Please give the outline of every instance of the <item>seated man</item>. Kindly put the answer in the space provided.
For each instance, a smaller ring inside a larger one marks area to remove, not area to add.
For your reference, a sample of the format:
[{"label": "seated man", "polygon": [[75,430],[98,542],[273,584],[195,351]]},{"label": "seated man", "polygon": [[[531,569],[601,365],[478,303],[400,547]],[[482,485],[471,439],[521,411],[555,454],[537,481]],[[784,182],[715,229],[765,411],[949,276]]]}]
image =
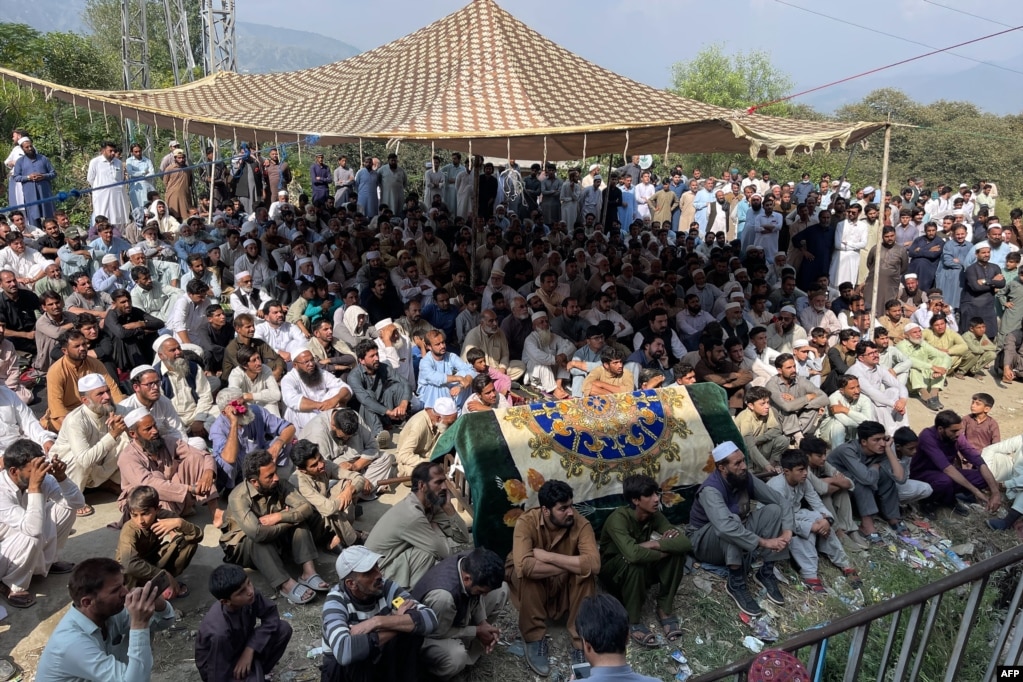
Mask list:
[{"label": "seated man", "polygon": [[987,335],[987,326],[983,319],[979,317],[969,319],[969,329],[962,337],[967,347],[967,353],[963,356],[963,361],[958,370],[964,376],[983,376],[983,373],[993,365],[997,352],[997,347]]},{"label": "seated man", "polygon": [[813,433],[828,405],[828,396],[807,379],[798,376],[795,360],[791,353],[782,353],[774,361],[778,374],[766,383],[766,388],[770,392],[772,406],[777,413],[783,433],[798,443],[804,433]]},{"label": "seated man", "polygon": [[337,465],[340,469],[360,475],[369,483],[369,487],[360,495],[365,499],[372,499],[381,481],[394,477],[396,469],[395,456],[390,453],[383,453],[379,450],[376,439],[372,438],[370,428],[352,408],[339,408],[320,413],[299,432],[299,438],[317,444],[321,456]]},{"label": "seated man", "polygon": [[264,364],[270,367],[276,380],[280,381],[287,369],[285,361],[264,341],[255,337],[255,324],[253,316],[246,313],[235,314],[233,325],[236,336],[225,348],[222,370],[222,376],[229,376],[233,370],[241,364],[238,360],[238,353],[241,347],[250,347],[256,350],[260,356]]},{"label": "seated man", "polygon": [[602,366],[601,354],[606,346],[603,332],[598,325],[589,325],[585,332],[585,344],[576,350],[567,366],[571,376],[571,397],[582,397],[582,387],[586,377],[592,371]]},{"label": "seated man", "polygon": [[[962,418],[951,410],[943,410],[935,416],[934,425],[920,432],[918,449],[911,463],[911,475],[914,480],[922,481],[933,487],[932,495],[922,504],[932,510],[939,506],[952,508],[959,516],[969,516],[969,510],[957,497],[961,495],[971,495],[986,505],[989,514],[997,511],[1000,505],[1001,497],[997,482],[976,448],[971,445],[963,433]],[[963,468],[959,462],[968,463],[973,468]]]},{"label": "seated man", "polygon": [[203,368],[184,357],[180,342],[171,336],[165,335],[158,338],[152,345],[158,360],[153,366],[160,380],[162,392],[171,402],[186,429],[188,436],[207,438],[209,434],[208,430],[217,416],[215,412],[211,387]]},{"label": "seated man", "polygon": [[640,348],[626,358],[625,367],[637,380],[640,373],[645,369],[652,369],[661,373],[665,376],[665,380],[672,380],[668,354],[663,339],[647,331],[641,340]]},{"label": "seated man", "polygon": [[203,349],[203,367],[215,376],[222,372],[225,350],[235,336],[233,326],[228,324],[226,314],[221,306],[216,303],[205,308],[206,320],[198,329],[190,331],[190,336],[195,344]]},{"label": "seated man", "polygon": [[659,596],[656,603],[656,615],[664,636],[670,644],[682,637],[678,618],[674,613],[674,598],[683,575],[686,554],[692,549],[689,539],[677,528],[672,525],[660,510],[661,489],[657,482],[649,476],[637,474],[624,478],[622,487],[627,506],[616,508],[604,522],[600,540],[601,570],[600,574],[605,586],[618,595],[627,609],[633,641],[645,647],[657,647],[657,640],[644,623],[642,612],[650,587],[659,584]]},{"label": "seated man", "polygon": [[861,395],[859,378],[851,374],[843,374],[838,377],[838,390],[830,395],[828,412],[817,429],[817,435],[828,443],[830,448],[834,448],[854,438],[857,427],[865,421],[876,421],[874,407],[869,399]]},{"label": "seated man", "polygon": [[417,393],[425,407],[433,407],[436,400],[442,397],[451,397],[458,407],[462,405],[469,392],[469,385],[475,373],[470,365],[456,354],[448,352],[444,334],[439,330],[433,329],[425,333],[425,341],[427,349],[419,364],[419,376]]},{"label": "seated man", "polygon": [[217,471],[217,488],[222,491],[230,491],[241,482],[245,459],[252,451],[265,450],[272,455],[279,466],[290,469],[289,451],[296,432],[294,425],[248,401],[238,389],[228,387],[221,390],[217,397],[217,404],[220,414],[210,427],[210,438]]},{"label": "seated man", "polygon": [[3,454],[4,471],[0,476],[0,555],[9,562],[9,569],[2,578],[8,604],[18,608],[26,608],[36,603],[33,594],[28,591],[32,576],[69,573],[74,565],[57,559],[70,534],[76,518],[76,510],[86,505],[81,491],[66,475],[66,465],[58,458],[45,458],[43,448],[31,440],[22,438],[12,442]]},{"label": "seated man", "polygon": [[114,378],[108,374],[104,365],[100,360],[89,356],[87,339],[81,331],[69,330],[61,335],[59,343],[64,355],[61,359],[53,363],[47,372],[47,410],[40,421],[47,428],[53,431],[59,431],[66,416],[73,410],[81,405],[81,398],[78,389],[78,382],[87,375],[96,374],[103,378],[115,403],[123,401],[125,397]]},{"label": "seated man", "polygon": [[[836,375],[835,380],[836,391],[831,394],[842,393],[840,385],[844,376],[856,377],[862,397],[857,402],[869,403],[873,407],[870,419],[880,422],[885,428],[887,433],[892,433],[907,420],[907,404],[908,391],[893,373],[880,364],[880,351],[873,341],[861,341],[855,346],[856,361],[847,369],[846,374]],[[851,397],[848,393],[844,393],[847,399]],[[833,440],[833,446],[838,446]],[[862,412],[866,410],[856,410]]]},{"label": "seated man", "polygon": [[896,347],[896,343],[890,336],[888,330],[879,326],[874,328],[873,335],[873,340],[879,352],[879,366],[893,376],[900,385],[907,386],[909,374],[912,367],[912,361],[900,350]]},{"label": "seated man", "polygon": [[153,355],[151,347],[165,325],[162,320],[133,306],[129,293],[123,289],[117,289],[111,295],[113,306],[104,319],[103,327],[106,332],[122,342],[132,366],[151,362]]},{"label": "seated man", "polygon": [[205,312],[208,307],[217,302],[208,296],[210,288],[203,280],[191,280],[186,288],[184,295],[178,297],[171,307],[166,319],[166,327],[180,343],[194,343],[190,336],[191,331],[199,328],[206,320]]},{"label": "seated man", "polygon": [[[783,606],[785,602],[774,573],[774,562],[788,558],[794,523],[791,509],[779,494],[756,477],[748,474],[744,455],[734,443],[727,441],[715,447],[712,454],[716,468],[700,486],[690,514],[690,536],[696,561],[729,568],[729,575],[725,589],[743,613],[758,617],[763,611],[748,589],[746,574],[752,556],[759,552],[764,563],[755,576],[756,582],[763,587],[769,600]],[[756,500],[761,504],[755,511],[749,512],[748,500]]]},{"label": "seated man", "polygon": [[482,547],[453,555],[439,562],[419,580],[411,591],[412,598],[433,611],[438,618],[438,628],[427,637],[421,651],[421,657],[431,674],[441,679],[452,679],[467,667],[475,664],[484,653],[492,653],[500,637],[500,629],[492,623],[505,608],[508,596],[508,589],[504,582],[504,563],[498,554]]},{"label": "seated man", "polygon": [[281,398],[280,386],[274,376],[271,368],[264,364],[257,349],[250,346],[243,346],[238,349],[237,358],[240,366],[235,367],[228,379],[228,385],[241,391],[246,401],[260,406],[269,413],[277,417],[281,416],[280,402]]},{"label": "seated man", "polygon": [[282,398],[286,408],[285,418],[300,429],[310,422],[318,412],[327,411],[346,405],[352,395],[351,389],[344,381],[325,371],[318,365],[309,349],[299,351],[294,357],[293,368],[281,379],[281,388]]},{"label": "seated man", "polygon": [[793,535],[789,545],[790,551],[798,566],[803,585],[812,592],[820,594],[826,592],[818,574],[819,553],[823,553],[844,574],[853,590],[862,587],[862,581],[851,564],[833,528],[835,519],[824,505],[808,478],[808,456],[799,450],[788,450],[781,457],[782,474],[769,480],[767,485],[780,495],[793,515],[794,521]]},{"label": "seated man", "polygon": [[853,518],[850,491],[854,485],[851,480],[840,472],[831,464],[827,462],[828,444],[823,440],[814,436],[807,436],[801,441],[799,449],[807,455],[809,471],[808,480],[820,498],[834,520],[832,527],[846,551],[859,553],[868,550],[871,545],[858,533],[858,527]]},{"label": "seated man", "polygon": [[782,432],[780,424],[775,416],[770,403],[770,393],[765,387],[750,387],[745,393],[746,408],[734,418],[736,426],[744,439],[755,474],[772,472],[778,473],[777,464],[779,457],[791,446],[791,439]]},{"label": "seated man", "polygon": [[[584,664],[573,665],[574,672],[585,666],[591,670],[587,677],[628,682],[658,682],[657,678],[650,677],[634,672],[627,660],[627,649],[630,638],[629,617],[627,611],[612,595],[598,594],[583,600],[578,612],[575,625],[583,644]],[[576,675],[576,679],[580,679],[582,675]]]},{"label": "seated man", "polygon": [[968,348],[964,339],[956,331],[949,328],[946,315],[939,313],[932,316],[929,322],[930,328],[923,332],[923,340],[948,357],[950,363],[949,370],[950,374],[954,375],[962,372],[961,366],[968,352]]},{"label": "seated man", "polygon": [[921,326],[914,321],[905,326],[906,339],[897,344],[897,348],[905,354],[912,362],[907,388],[912,393],[916,392],[925,406],[934,411],[944,409],[938,398],[940,391],[944,386],[951,362],[948,356],[937,350],[924,340]]},{"label": "seated man", "polygon": [[873,516],[879,512],[879,500],[881,514],[897,534],[905,533],[905,526],[902,522],[897,484],[907,480],[905,470],[896,452],[890,436],[886,435],[884,426],[875,421],[865,421],[858,426],[856,439],[843,444],[828,454],[828,462],[853,482],[854,486],[851,491],[860,519],[860,532],[870,544],[877,546],[885,544],[885,540],[876,532]]},{"label": "seated man", "polygon": [[458,411],[452,398],[439,398],[433,408],[426,408],[413,416],[402,430],[398,439],[395,457],[400,477],[411,475],[413,468],[429,457],[441,434],[457,419]]},{"label": "seated man", "polygon": [[700,360],[694,368],[697,381],[707,381],[715,383],[724,388],[728,396],[728,404],[730,409],[737,413],[744,408],[744,395],[748,385],[754,378],[753,372],[737,365],[726,356],[725,348],[720,338],[715,335],[705,334],[700,338],[699,351]]},{"label": "seated man", "polygon": [[[289,483],[279,480],[274,456],[264,450],[256,450],[249,454],[243,465],[243,482],[231,492],[223,522],[220,543],[226,562],[257,570],[281,597],[296,605],[305,604],[314,598],[315,592],[326,592],[331,588],[317,573],[314,563],[318,553],[308,522],[317,512]],[[283,552],[288,552],[292,561],[302,567],[301,579],[292,579],[284,567]]]},{"label": "seated man", "polygon": [[574,344],[550,331],[547,312],[542,310],[532,313],[533,332],[525,338],[522,357],[526,364],[527,374],[530,384],[544,393],[560,400],[570,397],[570,393],[565,388],[563,383],[570,378],[567,369],[568,360],[576,350]]},{"label": "seated man", "polygon": [[901,505],[909,505],[929,498],[933,492],[931,485],[925,482],[911,478],[912,473],[911,468],[912,459],[916,456],[919,444],[919,438],[915,432],[908,427],[900,427],[892,436],[896,453],[902,463],[907,479],[898,484],[899,500]]},{"label": "seated man", "polygon": [[[103,376],[99,374],[88,374],[77,382],[82,404],[68,414],[52,448],[50,454],[61,458],[67,464],[67,475],[83,492],[88,488],[96,488],[105,485],[116,485],[119,493],[119,483],[112,480],[118,472],[117,455],[130,443],[123,420],[128,410],[113,402],[110,390]],[[92,508],[86,504],[77,511],[79,516],[91,516]]]},{"label": "seated man", "polygon": [[420,679],[418,658],[425,638],[438,627],[437,616],[430,608],[413,600],[409,592],[393,581],[384,578],[378,563],[381,557],[365,547],[356,545],[343,550],[335,563],[339,582],[326,597],[323,609],[323,646],[325,650],[320,679],[324,682],[345,682],[352,680],[371,682],[416,682]]},{"label": "seated man", "polygon": [[356,506],[361,494],[373,488],[360,474],[340,469],[337,464],[323,458],[317,445],[307,440],[299,440],[292,449],[290,456],[295,469],[289,481],[316,510],[317,516],[309,522],[318,540],[326,541],[328,550],[334,552],[354,544],[363,544],[368,536],[365,532],[355,530],[352,524],[356,518]]},{"label": "seated man", "polygon": [[129,412],[138,408],[145,408],[155,421],[161,436],[169,436],[182,441],[188,437],[185,426],[170,399],[162,394],[160,377],[151,365],[141,365],[132,369],[129,377],[134,394],[119,403]]},{"label": "seated man", "polygon": [[166,571],[169,584],[162,596],[169,599],[189,596],[188,586],[177,579],[190,563],[203,537],[203,529],[159,507],[159,493],[152,487],[143,485],[136,488],[129,497],[127,506],[130,518],[121,528],[115,557],[125,568],[125,585],[130,588],[143,585],[156,578],[159,573]]},{"label": "seated man", "polygon": [[126,511],[128,498],[136,487],[147,484],[158,491],[161,508],[182,516],[191,514],[197,504],[205,504],[208,508],[215,525],[219,525],[222,512],[217,507],[218,492],[215,487],[215,462],[209,453],[192,447],[184,440],[169,436],[161,437],[154,419],[145,408],[136,408],[123,418],[131,442],[118,456],[122,492],[119,498],[119,506],[122,512]]},{"label": "seated man", "polygon": [[[135,285],[131,290],[130,296],[133,306],[162,320],[169,319],[172,308],[179,298],[185,297],[185,292],[181,289],[164,282],[158,271],[155,279],[150,267],[154,269],[165,264],[159,261],[153,261],[147,265],[143,257],[136,256],[131,260],[139,260],[141,264],[132,266],[131,262],[122,267],[129,268],[131,278]],[[98,292],[97,296],[109,296],[103,292]],[[178,266],[167,264],[176,270]]]},{"label": "seated man", "polygon": [[600,353],[601,366],[589,372],[583,382],[581,394],[585,397],[595,395],[607,395],[617,393],[632,392],[636,387],[636,381],[630,372],[624,368],[625,353],[614,347],[607,346]]},{"label": "seated man", "polygon": [[542,485],[538,493],[539,506],[520,515],[515,523],[513,549],[505,561],[506,579],[509,583],[512,600],[519,612],[519,627],[526,648],[525,661],[533,672],[542,677],[550,675],[549,646],[546,636],[548,618],[555,619],[568,614],[567,626],[572,640],[572,664],[584,663],[582,642],[576,629],[577,615],[584,599],[596,593],[596,578],[600,570],[601,560],[593,529],[588,520],[581,516],[577,518],[573,505],[573,489],[563,481],[549,480]]},{"label": "seated man", "polygon": [[273,669],[285,653],[293,632],[290,624],[279,617],[277,606],[256,590],[243,568],[229,564],[221,564],[214,569],[209,578],[209,591],[218,602],[211,606],[200,624],[195,643],[195,660],[202,682],[218,682],[222,680],[239,679],[249,682],[261,682],[270,677]]},{"label": "seated man", "polygon": [[264,341],[286,362],[292,362],[299,352],[307,348],[308,342],[306,337],[297,326],[286,321],[284,307],[279,300],[270,300],[263,305],[264,323],[257,326],[255,333],[255,337]]},{"label": "seated man", "polygon": [[510,407],[511,403],[505,396],[497,391],[495,378],[487,374],[478,374],[472,381],[470,388],[471,392],[461,410],[459,414],[463,415],[472,412],[486,411]]},{"label": "seated man", "polygon": [[75,567],[67,583],[72,605],[53,631],[40,658],[36,673],[37,680],[147,680],[151,678],[153,663],[151,644],[153,633],[170,628],[176,621],[174,609],[161,595],[159,589],[151,583],[126,591],[122,566],[114,559],[98,557],[84,560]]},{"label": "seated man", "polygon": [[381,554],[380,567],[385,576],[403,586],[413,586],[437,562],[472,544],[467,526],[455,510],[450,499],[444,467],[438,462],[422,462],[413,469],[411,482],[412,492],[401,501],[393,505],[374,525],[365,544],[371,551]]}]

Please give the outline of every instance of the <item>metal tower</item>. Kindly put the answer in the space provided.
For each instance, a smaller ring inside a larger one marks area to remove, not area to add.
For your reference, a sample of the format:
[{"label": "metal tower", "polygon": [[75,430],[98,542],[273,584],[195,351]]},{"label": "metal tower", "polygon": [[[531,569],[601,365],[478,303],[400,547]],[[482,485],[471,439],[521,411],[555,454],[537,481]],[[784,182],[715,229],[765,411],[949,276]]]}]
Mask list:
[{"label": "metal tower", "polygon": [[[164,0],[164,7],[166,19],[168,47],[175,85],[180,85],[185,79],[189,82],[194,81],[196,65],[189,34],[188,17],[186,13],[183,0]],[[180,63],[183,57],[184,63],[184,74],[181,73],[182,66]]]},{"label": "metal tower", "polygon": [[[151,87],[149,64],[148,35],[147,31],[146,8],[147,0],[121,0],[123,85],[125,90],[146,89]],[[130,142],[138,139],[142,140],[147,154],[152,154],[153,148],[152,129],[147,125],[139,126],[135,121],[127,120],[125,124],[125,153]]]},{"label": "metal tower", "polygon": [[204,69],[207,75],[223,71],[237,71],[235,20],[235,0],[202,0]]}]

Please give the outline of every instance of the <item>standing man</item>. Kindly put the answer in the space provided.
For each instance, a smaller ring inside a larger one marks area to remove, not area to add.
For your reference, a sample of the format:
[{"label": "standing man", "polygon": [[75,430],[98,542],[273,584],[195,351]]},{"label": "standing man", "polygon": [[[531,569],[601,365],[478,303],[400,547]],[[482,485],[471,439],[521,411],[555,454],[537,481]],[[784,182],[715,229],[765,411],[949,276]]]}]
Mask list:
[{"label": "standing man", "polygon": [[314,206],[320,207],[325,203],[329,193],[329,186],[333,178],[330,170],[324,163],[324,155],[321,153],[315,156],[315,160],[310,169],[310,181],[313,187],[312,202]]},{"label": "standing man", "polygon": [[439,170],[444,176],[444,183],[443,200],[448,209],[451,214],[455,214],[457,210],[457,191],[456,182],[459,176],[466,174],[466,170],[462,164],[462,158],[460,153],[454,152],[451,157],[451,163],[447,164]]},{"label": "standing man", "polygon": [[398,156],[392,152],[387,156],[387,165],[380,168],[379,173],[381,190],[380,195],[380,202],[385,204],[396,214],[403,210],[405,203],[405,193],[408,187],[408,178],[406,172],[398,166]]},{"label": "standing man", "polygon": [[87,180],[94,189],[91,194],[93,211],[92,219],[95,224],[97,216],[105,216],[111,225],[122,228],[129,222],[129,205],[125,185],[105,187],[123,181],[125,176],[122,162],[116,155],[116,148],[113,142],[106,141],[101,144],[100,155],[90,161],[87,173]]},{"label": "standing man", "polygon": [[381,180],[380,173],[374,168],[372,156],[366,156],[363,160],[363,167],[355,174],[353,186],[357,195],[357,210],[368,219],[372,219],[378,214],[380,200],[378,192],[381,186]]},{"label": "standing man", "polygon": [[37,152],[31,140],[27,137],[21,137],[18,143],[24,152],[23,156],[17,160],[12,170],[12,181],[20,183],[25,203],[44,202],[24,207],[27,223],[35,228],[41,226],[43,219],[52,218],[54,214],[54,204],[49,200],[52,196],[51,182],[56,178],[56,172],[47,157]]},{"label": "standing man", "polygon": [[987,242],[981,242],[974,247],[976,261],[964,269],[963,286],[960,302],[960,319],[965,322],[974,317],[981,317],[985,322],[988,338],[993,339],[997,332],[998,317],[995,305],[995,293],[1006,286],[1005,278],[998,265],[990,262],[991,248]]},{"label": "standing man", "polygon": [[563,481],[550,480],[544,483],[538,493],[539,507],[528,510],[518,518],[515,525],[513,549],[506,562],[506,579],[510,584],[512,599],[519,612],[519,626],[526,648],[525,660],[533,672],[542,677],[550,675],[549,646],[546,636],[546,620],[568,613],[568,627],[572,640],[572,664],[584,663],[581,639],[575,625],[582,600],[596,593],[596,577],[600,569],[600,557],[592,526],[584,517],[576,518],[571,487]]},{"label": "standing man", "polygon": [[[706,563],[728,566],[729,575],[725,590],[744,614],[758,617],[763,611],[748,589],[747,570],[754,555],[761,554],[764,563],[755,576],[756,582],[764,588],[768,599],[779,606],[786,603],[774,573],[774,562],[787,559],[789,555],[788,547],[793,533],[794,521],[791,509],[785,505],[781,496],[755,476],[749,476],[744,454],[734,443],[727,441],[716,446],[712,453],[716,468],[700,486],[690,514],[690,536],[695,560]],[[755,500],[761,504],[756,510],[751,510],[749,500]]]},{"label": "standing man", "polygon": [[335,185],[335,206],[344,206],[348,204],[349,196],[353,187],[355,175],[353,171],[348,167],[348,161],[346,156],[343,155],[338,158],[338,165],[333,172],[333,181]]}]

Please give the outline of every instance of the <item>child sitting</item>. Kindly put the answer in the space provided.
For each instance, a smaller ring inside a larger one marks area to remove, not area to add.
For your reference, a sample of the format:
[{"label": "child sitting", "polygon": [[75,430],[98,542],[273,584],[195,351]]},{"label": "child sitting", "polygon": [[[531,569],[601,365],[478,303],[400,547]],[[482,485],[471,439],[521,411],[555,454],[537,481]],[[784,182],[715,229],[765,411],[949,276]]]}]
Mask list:
[{"label": "child sitting", "polygon": [[[771,479],[767,485],[780,494],[793,511],[795,523],[789,549],[799,568],[803,584],[814,593],[822,593],[826,591],[818,576],[818,552],[825,554],[845,575],[851,587],[858,588],[863,586],[857,572],[852,566],[832,527],[834,519],[808,480],[808,458],[801,450],[789,450],[781,455],[782,474]],[[803,508],[804,502],[809,508]]]},{"label": "child sitting", "polygon": [[279,618],[277,607],[255,590],[244,569],[236,565],[222,564],[212,571],[209,582],[209,592],[220,601],[211,607],[200,624],[195,644],[195,660],[201,679],[205,682],[221,682],[227,680],[240,680],[244,682],[263,682],[283,656],[292,635],[292,626]]},{"label": "child sitting", "polygon": [[188,586],[177,580],[189,564],[203,538],[202,529],[159,507],[159,493],[152,486],[138,486],[128,497],[129,520],[122,526],[115,557],[123,566],[126,587],[131,588],[143,585],[165,570],[168,575],[169,585],[161,596],[168,600],[189,595]]},{"label": "child sitting", "polygon": [[291,456],[295,469],[292,482],[301,494],[318,511],[317,537],[328,537],[328,550],[339,551],[345,547],[363,543],[368,534],[354,529],[352,523],[356,517],[356,507],[360,495],[372,492],[372,485],[362,476],[354,472],[340,469],[336,463],[323,458],[316,444],[304,439],[298,441],[292,449]]},{"label": "child sitting", "polygon": [[972,396],[970,408],[970,413],[963,418],[964,435],[969,442],[979,451],[1001,440],[999,425],[990,415],[995,402],[993,397],[986,393],[977,393]]},{"label": "child sitting", "polygon": [[869,549],[869,542],[859,534],[858,527],[853,517],[850,491],[854,486],[853,482],[827,461],[828,444],[823,439],[812,436],[806,436],[801,441],[799,449],[807,455],[809,468],[808,480],[835,521],[834,529],[845,550],[852,552],[863,552]]}]

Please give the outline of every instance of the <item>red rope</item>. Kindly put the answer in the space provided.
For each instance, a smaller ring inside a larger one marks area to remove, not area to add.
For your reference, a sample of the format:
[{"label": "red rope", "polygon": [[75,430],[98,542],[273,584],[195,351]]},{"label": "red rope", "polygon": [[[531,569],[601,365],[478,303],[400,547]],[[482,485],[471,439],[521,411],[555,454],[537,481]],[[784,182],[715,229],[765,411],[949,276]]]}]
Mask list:
[{"label": "red rope", "polygon": [[915,61],[920,59],[999,36],[1022,29],[1023,26],[1017,26],[1008,29],[936,50],[873,69],[790,95],[767,102],[751,106],[747,110],[747,114],[753,114],[759,109],[802,96],[856,79]]}]

